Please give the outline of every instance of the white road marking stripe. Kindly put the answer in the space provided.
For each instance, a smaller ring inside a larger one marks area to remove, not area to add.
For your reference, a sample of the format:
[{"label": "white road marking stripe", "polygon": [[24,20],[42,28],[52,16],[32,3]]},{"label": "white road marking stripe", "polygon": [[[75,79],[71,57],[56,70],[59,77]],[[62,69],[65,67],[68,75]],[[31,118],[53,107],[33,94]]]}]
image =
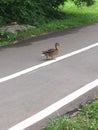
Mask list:
[{"label": "white road marking stripe", "polygon": [[4,77],[0,79],[0,83],[4,82],[8,80],[10,80],[14,78],[18,77],[22,75],[30,72],[37,69],[48,65],[56,62],[64,59],[72,56],[80,53],[88,50],[97,46],[98,46],[98,43],[94,43],[96,44],[93,44],[89,46],[83,48],[72,52],[59,57],[54,60],[52,60],[42,63],[38,65],[36,65],[26,69],[19,72],[17,72],[8,76]]},{"label": "white road marking stripe", "polygon": [[9,130],[23,130],[28,127],[36,123],[41,120],[50,115],[64,106],[73,101],[79,97],[92,89],[96,87],[98,87],[98,79],[97,79],[92,82],[86,85],[70,94],[62,99],[58,101],[46,108],[32,116],[23,121],[18,124],[17,124],[14,126],[8,129]]}]

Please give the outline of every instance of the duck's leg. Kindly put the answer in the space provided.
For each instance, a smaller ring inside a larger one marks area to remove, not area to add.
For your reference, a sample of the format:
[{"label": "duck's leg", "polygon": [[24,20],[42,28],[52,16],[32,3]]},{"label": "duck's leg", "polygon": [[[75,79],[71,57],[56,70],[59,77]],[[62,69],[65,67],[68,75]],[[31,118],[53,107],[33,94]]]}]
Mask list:
[{"label": "duck's leg", "polygon": [[46,58],[47,60],[48,58],[48,54],[45,54]]},{"label": "duck's leg", "polygon": [[55,56],[51,56],[51,59],[54,60],[55,60],[56,57]]}]

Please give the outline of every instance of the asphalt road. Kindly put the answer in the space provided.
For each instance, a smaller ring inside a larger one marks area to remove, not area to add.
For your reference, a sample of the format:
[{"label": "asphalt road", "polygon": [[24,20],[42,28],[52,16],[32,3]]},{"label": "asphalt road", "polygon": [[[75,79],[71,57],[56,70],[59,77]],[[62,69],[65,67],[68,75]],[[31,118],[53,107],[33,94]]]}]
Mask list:
[{"label": "asphalt road", "polygon": [[[98,77],[98,45],[88,50],[56,62],[47,66],[42,67],[30,72],[15,78],[0,83],[0,130],[6,130],[11,127],[24,120],[37,113],[50,105],[54,103],[85,85],[97,79]],[[95,24],[75,29],[66,30],[53,33],[33,38],[30,39],[11,46],[3,47],[0,48],[0,79],[4,77],[15,73],[20,71],[42,63],[47,62],[44,58],[41,57],[41,52],[46,49],[54,47],[55,42],[60,42],[61,46],[60,52],[58,57],[86,47],[98,42],[98,23]],[[75,108],[80,104],[95,97],[98,93],[98,87],[97,87],[86,94],[80,97],[68,106],[61,108],[63,109],[58,112],[63,114]],[[28,128],[28,130],[40,130],[43,125],[49,118],[48,116],[47,119],[43,120]],[[57,117],[57,112],[56,115]]]}]

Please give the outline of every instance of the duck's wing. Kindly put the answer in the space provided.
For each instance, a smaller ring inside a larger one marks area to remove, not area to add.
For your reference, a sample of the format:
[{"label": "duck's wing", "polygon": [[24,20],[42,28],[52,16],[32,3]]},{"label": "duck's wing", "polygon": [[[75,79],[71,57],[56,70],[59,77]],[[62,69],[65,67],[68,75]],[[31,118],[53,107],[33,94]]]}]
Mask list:
[{"label": "duck's wing", "polygon": [[44,53],[50,53],[55,51],[55,49],[50,49],[48,50],[42,52]]}]

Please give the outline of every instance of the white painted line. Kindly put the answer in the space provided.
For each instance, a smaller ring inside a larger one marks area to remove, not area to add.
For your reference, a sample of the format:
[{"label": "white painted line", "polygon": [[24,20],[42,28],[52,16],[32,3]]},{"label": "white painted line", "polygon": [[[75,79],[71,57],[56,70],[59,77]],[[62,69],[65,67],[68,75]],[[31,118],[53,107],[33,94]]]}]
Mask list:
[{"label": "white painted line", "polygon": [[96,87],[98,87],[98,79],[97,79],[92,82],[86,85],[70,94],[62,99],[53,104],[46,108],[34,115],[21,122],[10,128],[7,130],[23,130],[28,127],[35,124],[36,123],[41,120],[50,115],[64,106],[73,101],[79,97],[92,89]]},{"label": "white painted line", "polygon": [[37,69],[48,65],[56,62],[64,59],[72,56],[80,53],[88,50],[97,46],[98,46],[98,43],[94,43],[96,44],[93,44],[84,48],[77,50],[72,52],[59,57],[54,60],[51,60],[38,65],[36,65],[26,69],[19,72],[17,72],[8,76],[4,77],[0,79],[0,83],[4,82],[11,79],[18,77],[22,75],[30,72]]}]

